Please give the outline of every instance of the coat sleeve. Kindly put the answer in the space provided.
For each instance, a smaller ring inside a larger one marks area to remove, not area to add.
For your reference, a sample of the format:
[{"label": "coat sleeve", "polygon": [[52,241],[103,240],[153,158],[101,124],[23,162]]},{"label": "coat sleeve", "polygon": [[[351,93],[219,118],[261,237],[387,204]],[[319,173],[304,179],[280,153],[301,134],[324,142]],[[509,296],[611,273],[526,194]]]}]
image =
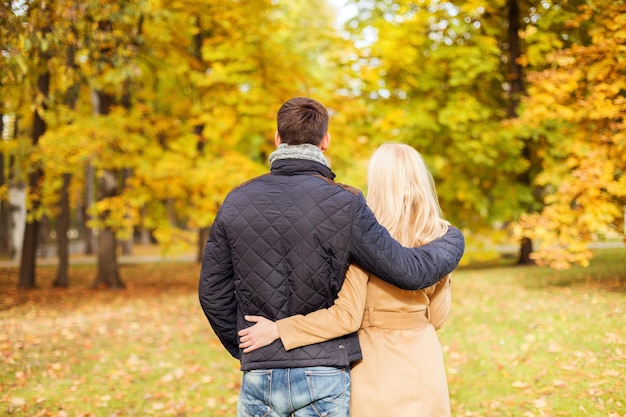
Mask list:
[{"label": "coat sleeve", "polygon": [[287,350],[332,339],[355,332],[360,328],[366,299],[368,276],[367,272],[353,264],[348,270],[346,277],[337,298],[331,307],[315,311],[306,315],[296,315],[277,321],[278,331],[282,342]]},{"label": "coat sleeve", "polygon": [[363,195],[358,195],[355,200],[353,222],[353,237],[350,255],[354,263],[384,280],[402,289],[413,290],[422,289],[435,284],[443,277],[447,275],[457,268],[465,249],[465,240],[459,229],[450,225],[445,235],[425,245],[414,248],[405,248],[396,241],[383,226],[378,223],[374,215],[365,202]]},{"label": "coat sleeve", "polygon": [[238,345],[237,328],[236,330],[237,305],[235,294],[234,276],[230,249],[225,235],[220,225],[218,215],[207,240],[203,257],[198,290],[200,304],[211,326],[223,345],[233,357],[240,359],[240,351]]},{"label": "coat sleeve", "polygon": [[430,322],[436,330],[439,330],[443,325],[451,309],[451,289],[450,285],[452,276],[448,275],[437,283],[432,294],[429,295],[430,302],[429,306],[430,318]]}]

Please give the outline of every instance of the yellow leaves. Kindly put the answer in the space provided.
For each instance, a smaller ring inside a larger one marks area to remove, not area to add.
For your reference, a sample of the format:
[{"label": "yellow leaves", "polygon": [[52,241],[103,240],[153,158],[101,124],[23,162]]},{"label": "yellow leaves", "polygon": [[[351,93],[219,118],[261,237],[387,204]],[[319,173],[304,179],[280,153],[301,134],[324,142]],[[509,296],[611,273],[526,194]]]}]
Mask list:
[{"label": "yellow leaves", "polygon": [[588,68],[586,72],[586,79],[590,81],[597,81],[601,82],[608,81],[608,76],[612,73],[613,69],[613,59],[606,60],[602,60],[592,63]]},{"label": "yellow leaves", "polygon": [[185,180],[193,169],[193,160],[180,153],[161,151],[160,155],[153,155],[153,158],[143,160],[141,164],[134,171],[135,181],[139,184],[148,187],[152,195],[151,198],[162,199],[171,198],[175,199],[185,197],[187,193],[186,191]]},{"label": "yellow leaves", "polygon": [[[531,95],[532,99],[524,99],[525,110],[522,116],[522,120],[530,126],[538,126],[548,113],[552,118],[568,120],[574,119],[576,115],[575,109],[570,106],[569,103],[562,103],[558,101],[558,96],[565,93],[558,92],[559,80],[552,81],[535,76],[534,81],[542,87],[529,87],[529,91]],[[568,77],[564,80],[571,83],[571,79]]]},{"label": "yellow leaves", "polygon": [[525,39],[533,37],[538,31],[538,29],[536,25],[528,24],[523,31],[521,31],[519,35],[521,39]]},{"label": "yellow leaves", "polygon": [[554,58],[553,61],[555,63],[559,66],[564,68],[568,68],[574,66],[576,63],[576,58],[568,53],[564,53],[560,52],[562,53],[556,53]]},{"label": "yellow leaves", "polygon": [[535,256],[539,262],[566,269],[571,263],[587,265],[590,253],[585,246],[593,240],[620,231],[613,228],[623,219],[621,199],[626,192],[626,182],[622,179],[626,166],[624,155],[624,128],[621,120],[626,109],[622,95],[625,87],[623,52],[618,52],[623,46],[623,36],[614,30],[611,16],[623,18],[622,6],[613,4],[601,10],[585,5],[582,11],[587,17],[578,16],[576,24],[593,19],[592,42],[587,45],[579,44],[552,54],[549,59],[553,67],[541,72],[528,73],[529,95],[524,101],[525,111],[520,115],[523,122],[531,126],[554,126],[555,122],[561,125],[559,140],[550,148],[537,153],[542,156],[543,170],[537,175],[536,182],[549,192],[545,199],[546,206],[540,213],[520,219],[516,229],[516,236],[527,236],[538,240],[541,245]]},{"label": "yellow leaves", "polygon": [[155,225],[153,234],[159,243],[162,255],[171,254],[189,253],[192,248],[197,248],[197,233],[193,230],[183,230],[175,227],[169,224],[162,223]]},{"label": "yellow leaves", "polygon": [[529,215],[523,215],[515,224],[512,229],[516,238],[527,237],[536,242],[535,252],[530,256],[541,265],[546,265],[556,269],[568,269],[572,263],[588,267],[592,254],[589,248],[589,243],[610,233],[610,224],[621,213],[614,211],[614,205],[605,202],[591,206],[574,208],[569,204],[556,202],[546,206],[541,213]]},{"label": "yellow leaves", "polygon": [[122,195],[110,197],[101,199],[89,208],[89,212],[93,217],[89,222],[88,226],[97,229],[108,228],[116,232],[116,235],[121,239],[126,239],[131,238],[133,227],[137,223],[141,213],[139,207],[132,207]]},{"label": "yellow leaves", "polygon": [[526,102],[530,110],[527,120],[536,122],[547,119],[562,119],[578,122],[587,117],[593,119],[614,118],[623,111],[617,105],[620,96],[621,86],[626,81],[616,70],[616,58],[611,48],[615,46],[608,41],[601,44],[586,46],[573,46],[569,49],[556,52],[550,57],[554,67],[541,73],[529,73],[528,78],[531,82],[529,89],[530,94]]}]

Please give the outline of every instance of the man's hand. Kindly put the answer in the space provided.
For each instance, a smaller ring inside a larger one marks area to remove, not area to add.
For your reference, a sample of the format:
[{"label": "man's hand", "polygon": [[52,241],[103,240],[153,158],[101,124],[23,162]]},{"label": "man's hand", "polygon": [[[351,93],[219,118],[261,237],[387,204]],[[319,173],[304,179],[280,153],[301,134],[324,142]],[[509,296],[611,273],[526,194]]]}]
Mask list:
[{"label": "man's hand", "polygon": [[239,347],[242,348],[244,353],[248,353],[260,348],[268,345],[280,338],[280,337],[276,323],[264,317],[258,316],[245,316],[246,321],[257,323],[250,327],[243,329],[238,332],[240,339]]}]

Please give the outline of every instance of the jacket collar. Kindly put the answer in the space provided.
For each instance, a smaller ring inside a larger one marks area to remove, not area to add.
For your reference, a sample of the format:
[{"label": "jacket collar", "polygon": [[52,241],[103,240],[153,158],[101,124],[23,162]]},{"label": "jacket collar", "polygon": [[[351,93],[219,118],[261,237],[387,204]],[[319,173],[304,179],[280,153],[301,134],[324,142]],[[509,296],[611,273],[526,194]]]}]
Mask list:
[{"label": "jacket collar", "polygon": [[334,181],[335,175],[329,167],[316,161],[305,159],[280,159],[274,161],[271,165],[271,174],[278,175],[320,175]]}]

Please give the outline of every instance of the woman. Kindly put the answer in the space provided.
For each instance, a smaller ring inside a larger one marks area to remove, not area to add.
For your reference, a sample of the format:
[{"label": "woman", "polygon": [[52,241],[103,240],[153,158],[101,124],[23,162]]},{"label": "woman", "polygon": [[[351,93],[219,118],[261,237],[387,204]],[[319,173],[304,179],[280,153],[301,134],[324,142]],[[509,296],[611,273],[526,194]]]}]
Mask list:
[{"label": "woman", "polygon": [[[396,288],[354,265],[349,269],[343,286],[333,306],[302,316],[294,316],[274,322],[258,316],[247,316],[246,320],[258,323],[240,332],[240,347],[248,352],[268,344],[280,338],[287,350],[337,337],[357,330],[363,353],[363,359],[352,366],[351,414],[357,417],[380,416],[430,416],[437,417],[450,416],[450,406],[442,350],[435,331],[441,327],[451,309],[450,276],[443,277],[438,284],[423,290],[409,291]],[[379,221],[404,246],[418,246],[432,241],[446,232],[448,224],[442,217],[433,181],[420,154],[408,145],[387,142],[377,149],[370,160],[368,170],[368,203]]]}]

